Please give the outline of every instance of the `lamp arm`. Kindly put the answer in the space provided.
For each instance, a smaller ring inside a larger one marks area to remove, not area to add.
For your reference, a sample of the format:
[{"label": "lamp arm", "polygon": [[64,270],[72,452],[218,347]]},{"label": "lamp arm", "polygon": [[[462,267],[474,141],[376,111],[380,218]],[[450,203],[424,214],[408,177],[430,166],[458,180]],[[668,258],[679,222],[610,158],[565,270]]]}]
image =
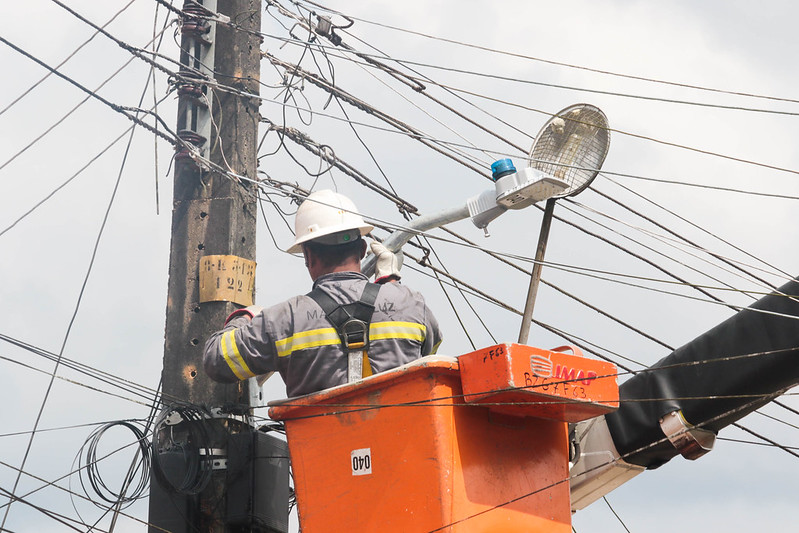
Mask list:
[{"label": "lamp arm", "polygon": [[[470,217],[470,211],[467,204],[439,212],[434,214],[421,216],[408,222],[401,228],[395,231],[387,238],[383,242],[384,246],[393,252],[397,251],[412,238],[420,233],[454,222]],[[376,260],[375,256],[370,254],[361,262],[361,270],[367,277],[371,277],[374,273]]]}]

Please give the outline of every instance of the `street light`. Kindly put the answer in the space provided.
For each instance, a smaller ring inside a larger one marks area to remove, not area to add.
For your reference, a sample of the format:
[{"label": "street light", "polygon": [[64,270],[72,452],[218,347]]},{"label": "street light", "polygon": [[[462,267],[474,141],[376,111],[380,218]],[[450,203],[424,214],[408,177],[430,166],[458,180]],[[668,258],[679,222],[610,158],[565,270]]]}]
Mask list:
[{"label": "street light", "polygon": [[589,104],[578,104],[566,108],[550,119],[540,131],[531,149],[529,156],[529,164],[537,170],[545,174],[549,174],[568,184],[564,190],[548,198],[544,213],[518,341],[521,345],[527,343],[547,243],[556,199],[576,195],[588,187],[596,176],[604,161],[609,148],[610,134],[607,118],[601,110]]},{"label": "street light", "polygon": [[[528,166],[517,171],[510,159],[501,159],[492,164],[492,177],[495,186],[467,200],[465,204],[430,215],[419,216],[391,234],[382,244],[395,253],[414,236],[437,227],[468,218],[479,228],[486,232],[489,223],[508,210],[518,210],[543,200],[547,203],[539,246],[530,286],[522,329],[527,325],[528,332],[532,314],[532,305],[537,289],[536,270],[540,281],[540,267],[556,199],[576,194],[585,189],[595,177],[606,157],[609,145],[608,121],[600,109],[587,104],[577,104],[564,109],[552,117],[539,132],[528,157]],[[374,273],[376,258],[371,254],[362,262],[362,272],[369,277]]]}]

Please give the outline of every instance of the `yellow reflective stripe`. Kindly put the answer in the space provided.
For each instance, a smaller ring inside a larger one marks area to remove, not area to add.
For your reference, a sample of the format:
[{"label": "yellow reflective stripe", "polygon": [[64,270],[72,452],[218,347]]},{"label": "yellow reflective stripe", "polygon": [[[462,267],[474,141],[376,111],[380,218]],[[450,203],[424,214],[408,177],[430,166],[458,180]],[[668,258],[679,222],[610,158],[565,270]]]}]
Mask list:
[{"label": "yellow reflective stripe", "polygon": [[393,339],[407,339],[422,342],[426,336],[426,327],[421,324],[410,322],[400,322],[389,321],[385,322],[379,322],[370,324],[370,340]]},{"label": "yellow reflective stripe", "polygon": [[430,354],[424,354],[427,355],[431,355],[436,354],[437,351],[443,339],[442,340],[438,340],[440,341],[434,345]]},{"label": "yellow reflective stripe", "polygon": [[340,338],[334,328],[321,328],[297,333],[290,337],[276,341],[277,353],[278,357],[285,357],[298,350],[336,344],[340,344]]},{"label": "yellow reflective stripe", "polygon": [[[286,357],[299,350],[324,346],[340,344],[341,340],[336,330],[331,327],[298,332],[289,337],[275,342],[278,357]],[[370,324],[370,340],[399,339],[405,339],[423,342],[426,336],[426,329],[424,325],[412,322],[387,321]]]},{"label": "yellow reflective stripe", "polygon": [[223,334],[220,341],[223,357],[225,361],[239,380],[247,379],[256,376],[249,368],[242,357],[238,349],[235,339],[235,330],[230,330]]}]

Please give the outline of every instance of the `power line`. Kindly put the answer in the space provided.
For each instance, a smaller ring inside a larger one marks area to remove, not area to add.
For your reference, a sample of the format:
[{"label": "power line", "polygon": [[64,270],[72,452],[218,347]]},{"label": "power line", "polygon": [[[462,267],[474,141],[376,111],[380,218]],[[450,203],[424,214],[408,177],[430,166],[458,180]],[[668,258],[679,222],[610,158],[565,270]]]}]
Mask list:
[{"label": "power line", "polygon": [[[19,53],[30,59],[62,79],[66,81],[80,90],[104,104],[155,135],[174,145],[179,144],[177,139],[166,135],[132,114],[130,109],[113,103],[102,97],[98,94],[88,89],[73,79],[63,74],[54,68],[48,65],[31,54],[20,48],[0,35],[0,41]],[[155,114],[155,117],[167,131],[171,131],[169,127]],[[136,109],[135,112],[142,112],[142,109]]]},{"label": "power line", "polygon": [[631,533],[629,529],[624,522],[611,505],[607,497],[603,496],[602,498],[608,507],[619,522],[624,528],[627,533]]},{"label": "power line", "polygon": [[[122,178],[133,137],[136,129],[130,131],[130,136],[114,187],[107,206],[92,252],[88,267],[70,320],[56,361],[46,390],[35,420],[33,430],[31,434],[20,467],[21,471],[25,467],[40,420],[52,389],[56,374],[59,367],[76,318],[96,259],[100,243]],[[10,504],[6,509],[0,528],[1,530],[6,522],[11,508]],[[18,474],[12,489],[12,493],[16,492],[20,478],[20,474]],[[147,87],[146,83],[140,99],[140,105],[144,98]]]},{"label": "power line", "polygon": [[[20,101],[53,74],[49,71],[46,75],[29,87],[21,94],[4,107],[0,112],[0,116]],[[94,39],[100,32],[98,29],[94,34],[76,48],[54,68],[58,69],[65,64]],[[131,0],[112,16],[101,28],[104,28],[111,24],[114,20],[131,6],[136,0]]]},{"label": "power line", "polygon": [[[538,62],[617,77],[666,85],[686,88],[715,93],[793,103],[799,103],[799,100],[788,98],[714,88],[710,87],[683,83],[616,72],[567,63],[498,49],[432,35],[350,15],[322,6],[314,2],[307,2],[328,12],[339,15],[349,20],[362,22],[373,25],[438,41],[489,52]],[[290,0],[293,4],[300,5],[296,0]]]},{"label": "power line", "polygon": [[[91,96],[88,95],[43,132],[36,137],[21,149],[4,162],[0,167],[0,171],[7,166],[45,137],[50,133],[58,126],[90,100]],[[132,62],[134,58],[130,58],[120,67],[95,88],[93,92],[96,93],[112,80],[119,74]],[[43,79],[47,79],[54,71],[50,71]],[[150,42],[154,42],[155,38]],[[162,100],[167,97],[163,97]]]}]

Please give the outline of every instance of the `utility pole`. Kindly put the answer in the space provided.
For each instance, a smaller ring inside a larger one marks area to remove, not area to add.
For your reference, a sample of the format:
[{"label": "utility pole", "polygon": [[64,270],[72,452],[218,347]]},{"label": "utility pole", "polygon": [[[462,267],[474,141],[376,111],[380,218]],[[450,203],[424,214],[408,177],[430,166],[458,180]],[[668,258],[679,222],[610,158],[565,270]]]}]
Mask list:
[{"label": "utility pole", "polygon": [[[202,407],[213,416],[201,420],[213,442],[201,442],[201,470],[209,466],[208,452],[224,467],[224,438],[219,437],[246,425],[252,395],[258,391],[253,379],[229,386],[210,381],[202,367],[203,346],[209,334],[221,328],[227,315],[240,305],[253,303],[256,209],[255,192],[248,183],[235,181],[214,168],[228,169],[238,175],[255,179],[259,99],[217,89],[217,85],[234,88],[256,96],[259,92],[261,0],[185,0],[181,28],[181,78],[176,82],[179,104],[177,133],[214,164],[205,167],[185,149],[178,149],[175,160],[172,230],[162,383],[164,409],[178,402]],[[154,476],[152,480],[149,514],[150,531],[229,532],[225,524],[224,469],[215,470],[202,491],[180,491]],[[185,450],[197,445],[187,419],[178,416],[169,421],[168,445],[154,436],[162,452],[177,449],[178,463],[187,461]],[[238,406],[243,416],[226,415],[230,406]]]}]

